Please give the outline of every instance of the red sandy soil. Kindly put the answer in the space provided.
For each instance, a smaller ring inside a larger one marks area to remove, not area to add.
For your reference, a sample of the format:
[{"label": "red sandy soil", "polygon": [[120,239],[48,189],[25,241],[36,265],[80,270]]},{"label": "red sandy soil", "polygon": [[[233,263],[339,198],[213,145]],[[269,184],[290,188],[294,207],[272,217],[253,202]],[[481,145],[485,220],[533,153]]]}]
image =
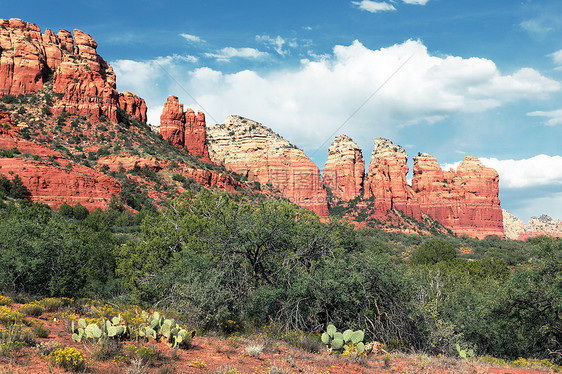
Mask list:
[{"label": "red sandy soil", "polygon": [[[102,361],[96,360],[93,355],[97,347],[96,343],[77,343],[72,340],[66,322],[62,321],[54,322],[50,313],[46,313],[38,318],[26,317],[26,321],[49,328],[51,332],[47,338],[37,338],[37,343],[67,346],[80,349],[88,359],[88,365],[85,372],[92,373],[225,373],[232,369],[238,370],[229,373],[243,374],[293,373],[314,374],[352,374],[356,373],[433,374],[457,373],[498,374],[535,374],[551,372],[547,369],[527,369],[503,367],[488,367],[481,363],[468,363],[460,359],[446,358],[424,358],[420,356],[399,354],[390,354],[390,360],[381,354],[371,354],[360,362],[338,355],[330,355],[326,352],[314,354],[290,346],[283,342],[269,342],[259,358],[252,357],[246,353],[246,348],[259,342],[264,343],[263,337],[254,336],[230,338],[206,336],[193,337],[191,349],[177,351],[177,357],[172,358],[173,353],[171,348],[163,342],[123,342],[123,344],[132,344],[149,346],[159,352],[159,359],[154,362],[139,369],[132,365],[118,364],[112,360]],[[47,358],[41,357],[38,348],[26,347],[13,358],[0,357],[0,373],[23,373],[27,374],[42,373],[65,373],[64,369],[52,365]],[[276,367],[279,371],[270,371]]]}]

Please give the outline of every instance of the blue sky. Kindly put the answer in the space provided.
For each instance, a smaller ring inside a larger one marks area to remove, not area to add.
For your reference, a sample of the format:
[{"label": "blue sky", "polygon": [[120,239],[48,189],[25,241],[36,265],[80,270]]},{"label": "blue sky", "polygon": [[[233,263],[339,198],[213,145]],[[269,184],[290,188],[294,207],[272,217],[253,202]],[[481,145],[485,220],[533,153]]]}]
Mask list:
[{"label": "blue sky", "polygon": [[[360,145],[368,163],[375,137],[386,137],[403,146],[411,157],[418,152],[430,153],[446,168],[459,162],[466,155],[476,156],[500,173],[500,196],[502,207],[524,220],[545,213],[562,220],[562,2],[558,0],[531,1],[421,0],[228,1],[224,0],[155,2],[138,0],[134,1],[110,1],[37,2],[31,6],[25,2],[10,2],[2,6],[1,18],[20,18],[44,28],[80,29],[92,35],[99,44],[98,51],[116,70],[118,89],[131,91],[146,99],[149,109],[149,122],[156,125],[167,95],[176,94],[186,106],[206,112],[208,124],[222,122],[229,114],[239,114],[265,124],[302,149],[322,168],[334,133],[346,133]],[[379,87],[380,89],[354,116],[350,117]]]}]

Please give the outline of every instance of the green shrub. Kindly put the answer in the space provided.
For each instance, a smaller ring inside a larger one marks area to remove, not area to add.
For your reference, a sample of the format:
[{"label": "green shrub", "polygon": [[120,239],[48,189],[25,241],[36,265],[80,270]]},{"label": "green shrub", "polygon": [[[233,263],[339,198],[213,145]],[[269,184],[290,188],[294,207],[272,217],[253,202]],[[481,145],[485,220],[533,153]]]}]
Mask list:
[{"label": "green shrub", "polygon": [[22,313],[28,316],[32,316],[37,317],[44,313],[44,308],[37,302],[31,302],[33,303],[24,304],[20,306],[18,310]]},{"label": "green shrub", "polygon": [[418,265],[423,265],[434,264],[443,261],[447,261],[456,258],[456,247],[452,243],[437,239],[431,239],[421,244],[411,255],[411,263]]},{"label": "green shrub", "polygon": [[50,335],[51,331],[50,329],[43,327],[43,326],[42,322],[41,325],[34,325],[32,329],[36,337],[37,336],[39,338],[46,338]]},{"label": "green shrub", "polygon": [[52,364],[59,366],[67,370],[77,372],[85,370],[87,361],[83,353],[79,349],[70,347],[64,348],[59,348],[52,352],[49,356]]},{"label": "green shrub", "polygon": [[0,295],[0,305],[4,306],[6,305],[10,305],[12,303],[12,299],[10,297],[6,296]]},{"label": "green shrub", "polygon": [[23,320],[24,316],[22,313],[16,310],[13,311],[9,308],[5,306],[0,306],[0,323],[6,325],[19,323]]}]

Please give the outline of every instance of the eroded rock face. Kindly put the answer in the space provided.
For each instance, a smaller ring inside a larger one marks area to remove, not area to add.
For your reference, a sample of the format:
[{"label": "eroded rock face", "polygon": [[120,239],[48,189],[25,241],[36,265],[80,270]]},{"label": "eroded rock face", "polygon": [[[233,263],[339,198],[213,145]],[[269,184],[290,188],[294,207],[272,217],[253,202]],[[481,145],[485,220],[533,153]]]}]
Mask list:
[{"label": "eroded rock face", "polygon": [[539,217],[531,217],[525,231],[519,235],[519,240],[526,240],[533,237],[544,235],[552,237],[562,237],[562,221],[556,221],[547,215],[544,214]]},{"label": "eroded rock face", "polygon": [[396,209],[400,210],[406,214],[419,220],[421,219],[421,214],[419,202],[416,195],[413,190],[408,184],[406,178],[409,169],[407,165],[407,154],[400,146],[396,145],[389,140],[381,138],[377,138],[374,143],[374,147],[369,165],[369,170],[365,182],[365,190],[364,199],[374,198],[374,204],[376,211],[375,217],[379,219],[384,219],[388,210]]},{"label": "eroded rock face", "polygon": [[504,210],[503,212],[504,222],[504,229],[506,237],[513,240],[527,240],[530,238],[538,236],[562,237],[562,221],[556,221],[549,216],[544,214],[539,217],[531,217],[527,225],[521,220],[508,212]]},{"label": "eroded rock face", "polygon": [[125,92],[119,94],[119,107],[132,116],[139,119],[140,121],[145,122],[147,121],[147,107],[145,101],[141,98],[127,91],[123,91]]},{"label": "eroded rock face", "polygon": [[183,108],[183,104],[179,103],[178,97],[174,96],[169,96],[164,106],[162,114],[160,118],[160,134],[172,144],[178,147],[183,148],[193,155],[206,162],[210,162],[209,152],[206,137],[206,123],[204,113],[200,112],[196,114],[192,109],[188,109],[184,113]]},{"label": "eroded rock face", "polygon": [[[34,92],[41,89],[52,77],[54,91],[64,93],[64,97],[54,103],[53,112],[56,116],[64,111],[90,117],[95,121],[104,115],[112,121],[117,121],[117,109],[122,102],[126,111],[142,121],[146,121],[146,105],[142,99],[135,96],[134,100],[128,95],[122,100],[116,90],[116,78],[112,67],[96,53],[97,44],[91,36],[79,30],[74,30],[74,37],[67,30],[62,30],[56,35],[49,29],[43,34],[38,26],[16,19],[4,20],[0,18],[0,95],[9,94],[19,95]],[[135,105],[130,105],[133,100]]]},{"label": "eroded rock face", "polygon": [[235,115],[227,118],[223,124],[214,125],[209,127],[207,133],[210,154],[213,161],[224,164],[226,168],[243,175],[249,180],[258,182],[262,185],[270,184],[290,200],[323,216],[328,214],[326,199],[327,195],[322,183],[318,167],[299,149],[266,127],[254,121]]},{"label": "eroded rock face", "polygon": [[412,183],[412,187],[418,198],[422,212],[429,215],[454,232],[460,235],[483,238],[488,235],[504,236],[503,229],[503,218],[498,195],[499,191],[498,183],[499,179],[498,173],[493,169],[485,167],[477,158],[468,156],[463,161],[456,170],[442,171],[435,158],[425,153],[421,153],[414,157],[414,169]]},{"label": "eroded rock face", "polygon": [[353,140],[346,135],[342,134],[335,139],[328,151],[328,158],[325,164],[323,172],[323,181],[325,186],[331,189],[332,194],[337,198],[348,201],[362,195],[363,191],[363,184],[365,173],[365,162],[363,158],[361,149]]},{"label": "eroded rock face", "polygon": [[11,179],[13,175],[19,175],[23,183],[31,193],[31,201],[44,203],[56,210],[64,203],[74,206],[79,203],[92,211],[98,208],[105,209],[109,206],[111,198],[120,193],[121,188],[113,178],[77,163],[67,170],[49,163],[20,158],[0,158],[1,167],[0,172]]},{"label": "eroded rock face", "polygon": [[507,211],[506,210],[502,210],[504,230],[504,233],[507,238],[514,240],[518,240],[520,235],[525,232],[526,226],[524,222],[518,218]]}]

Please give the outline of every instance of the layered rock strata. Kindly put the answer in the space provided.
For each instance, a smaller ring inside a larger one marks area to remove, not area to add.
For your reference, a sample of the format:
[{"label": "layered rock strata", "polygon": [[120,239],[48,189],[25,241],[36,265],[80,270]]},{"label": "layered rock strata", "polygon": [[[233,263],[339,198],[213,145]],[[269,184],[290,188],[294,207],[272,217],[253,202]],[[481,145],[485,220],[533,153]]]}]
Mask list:
[{"label": "layered rock strata", "polygon": [[365,162],[363,158],[361,149],[353,140],[346,135],[342,134],[335,139],[328,151],[328,157],[323,170],[323,181],[325,186],[330,189],[332,194],[336,197],[343,200],[351,200],[363,194],[363,184],[365,173]]},{"label": "layered rock strata", "polygon": [[443,171],[434,157],[424,153],[421,153],[414,157],[414,165],[412,187],[419,200],[421,211],[429,215],[445,226],[450,228],[459,235],[467,235],[473,237],[483,238],[488,235],[493,235],[504,237],[503,228],[503,219],[499,196],[499,177],[497,172],[493,169],[485,167],[477,158],[468,156],[463,159],[457,170]]},{"label": "layered rock strata", "polygon": [[146,121],[146,105],[142,99],[130,93],[119,94],[116,90],[116,78],[112,67],[96,52],[97,44],[91,36],[79,30],[74,30],[73,35],[69,32],[61,29],[56,35],[48,28],[43,35],[38,26],[16,19],[5,20],[0,18],[0,95],[11,94],[15,95],[31,93],[40,90],[48,81],[53,80],[53,88],[57,92],[65,95],[54,103],[53,112],[56,116],[64,111],[88,117],[95,121],[103,115],[113,122],[117,122],[117,108],[121,107],[131,115],[142,121]]},{"label": "layered rock strata", "polygon": [[206,139],[206,124],[204,112],[195,113],[192,109],[183,110],[183,104],[179,103],[178,97],[174,96],[169,96],[164,106],[160,119],[160,134],[172,144],[178,147],[183,148],[191,154],[199,158],[204,161],[209,162],[210,160],[208,147]]},{"label": "layered rock strata", "polygon": [[270,184],[290,200],[323,216],[328,214],[327,195],[322,183],[319,169],[302,151],[266,127],[254,121],[236,115],[227,117],[224,123],[210,126],[207,132],[210,156],[213,161],[224,164],[226,168],[241,174],[250,181],[258,182],[262,185]]},{"label": "layered rock strata", "polygon": [[[324,173],[324,183],[340,199],[349,201],[362,195],[364,201],[357,207],[369,206],[369,218],[385,221],[389,220],[391,212],[398,210],[419,221],[425,213],[457,234],[478,237],[493,235],[503,237],[503,218],[499,198],[498,175],[496,171],[481,164],[479,160],[473,157],[466,157],[457,170],[443,171],[434,157],[420,152],[414,159],[412,186],[407,183],[408,165],[406,152],[399,146],[386,139],[379,138],[375,140],[367,175],[363,178],[359,168],[362,163],[361,150],[346,136],[342,135],[337,138],[329,149],[329,154]],[[357,187],[363,184],[363,192]]]},{"label": "layered rock strata", "polygon": [[365,182],[365,186],[364,199],[374,198],[375,218],[382,219],[386,218],[387,211],[395,209],[400,210],[407,215],[420,220],[421,216],[420,204],[414,190],[408,184],[406,178],[409,169],[407,165],[407,154],[400,146],[396,145],[389,140],[381,138],[377,138],[374,143],[374,147],[369,165],[369,170]]}]

